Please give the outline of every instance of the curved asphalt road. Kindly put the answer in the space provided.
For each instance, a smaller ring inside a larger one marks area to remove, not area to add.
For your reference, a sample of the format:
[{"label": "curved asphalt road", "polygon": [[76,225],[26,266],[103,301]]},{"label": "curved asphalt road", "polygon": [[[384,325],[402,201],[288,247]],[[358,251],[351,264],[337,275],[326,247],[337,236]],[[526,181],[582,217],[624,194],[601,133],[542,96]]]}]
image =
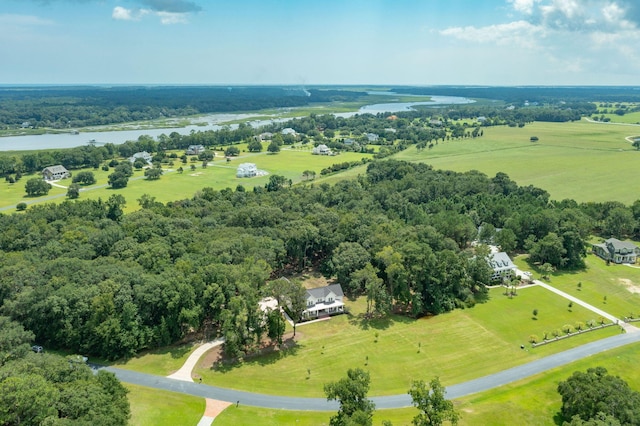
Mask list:
[{"label": "curved asphalt road", "polygon": [[[168,378],[109,367],[96,367],[113,373],[123,382],[224,401],[265,408],[295,410],[336,411],[339,407],[338,403],[334,401],[330,402],[323,398],[306,398],[268,395],[228,389],[196,383],[192,383]],[[632,343],[640,342],[640,332],[617,335],[587,344],[490,375],[459,384],[447,387],[447,397],[453,399],[484,391],[510,383],[572,362],[579,359]],[[410,396],[406,394],[374,397],[369,398],[376,404],[376,408],[383,409],[408,407],[412,406]]]}]

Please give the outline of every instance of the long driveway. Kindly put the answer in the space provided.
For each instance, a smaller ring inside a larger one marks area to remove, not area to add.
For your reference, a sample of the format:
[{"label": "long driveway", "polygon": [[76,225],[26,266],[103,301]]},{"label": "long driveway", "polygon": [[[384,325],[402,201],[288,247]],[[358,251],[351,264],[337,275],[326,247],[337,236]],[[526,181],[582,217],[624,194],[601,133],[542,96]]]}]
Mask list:
[{"label": "long driveway", "polygon": [[[179,380],[110,367],[97,367],[113,373],[123,382],[228,402],[266,408],[296,410],[335,411],[339,408],[337,402],[329,402],[323,398],[306,398],[268,395],[234,390]],[[487,376],[447,387],[447,397],[453,399],[488,390],[561,366],[568,364],[579,359],[632,343],[640,342],[640,333],[625,333],[593,342]],[[400,408],[411,406],[411,400],[408,394],[370,397],[378,409]]]}]

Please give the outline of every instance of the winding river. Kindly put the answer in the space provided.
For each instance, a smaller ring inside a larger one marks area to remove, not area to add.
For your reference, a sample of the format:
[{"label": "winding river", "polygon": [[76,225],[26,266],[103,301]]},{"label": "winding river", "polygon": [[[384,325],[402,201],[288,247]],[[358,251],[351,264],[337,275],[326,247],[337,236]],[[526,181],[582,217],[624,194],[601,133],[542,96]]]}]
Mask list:
[{"label": "winding river", "polygon": [[[78,147],[92,141],[99,145],[106,143],[121,144],[130,140],[137,140],[140,135],[148,135],[153,137],[174,132],[181,134],[188,134],[193,131],[219,130],[228,122],[244,120],[256,128],[275,122],[288,121],[291,118],[279,118],[275,115],[273,119],[267,120],[250,119],[258,117],[258,114],[242,114],[220,113],[191,119],[192,124],[186,127],[168,128],[143,128],[127,130],[107,131],[91,131],[74,134],[69,133],[0,137],[0,151],[35,150]],[[425,102],[404,102],[371,104],[363,106],[357,112],[339,113],[335,116],[348,117],[358,114],[369,113],[373,114],[382,113],[392,113],[411,110],[414,106],[421,105],[433,106],[459,104],[467,104],[475,101],[463,97],[443,96],[431,96],[432,100]],[[370,92],[377,95],[402,96],[392,92]],[[235,128],[238,124],[231,124],[229,128]]]}]

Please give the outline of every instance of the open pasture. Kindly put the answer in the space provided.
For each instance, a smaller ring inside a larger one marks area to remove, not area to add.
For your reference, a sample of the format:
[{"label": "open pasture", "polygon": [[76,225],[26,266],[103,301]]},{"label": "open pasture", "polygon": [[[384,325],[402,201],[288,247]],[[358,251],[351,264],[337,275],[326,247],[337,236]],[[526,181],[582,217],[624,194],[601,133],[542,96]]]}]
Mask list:
[{"label": "open pasture", "polygon": [[[535,287],[522,290],[512,300],[504,296],[502,288],[491,289],[491,301],[470,309],[458,310],[445,314],[416,320],[395,315],[385,320],[364,320],[361,315],[366,301],[362,298],[351,304],[352,315],[335,316],[329,320],[298,327],[298,340],[293,347],[282,351],[247,358],[240,364],[213,364],[212,357],[204,356],[194,371],[208,384],[263,393],[302,396],[323,396],[323,384],[342,378],[349,368],[362,367],[371,373],[371,396],[405,393],[412,380],[439,376],[445,386],[489,374],[619,332],[615,327],[593,332],[534,349],[522,350],[520,346],[527,343],[529,336],[579,322],[585,322],[595,316],[581,306],[568,310],[564,299],[541,288]],[[538,319],[533,319],[532,310],[539,309]]]},{"label": "open pasture", "polygon": [[[559,271],[553,274],[549,283],[555,287],[619,318],[623,318],[632,315],[636,318],[640,317],[640,268],[624,265],[611,264],[607,267],[606,262],[593,254],[589,254],[585,260],[587,268],[581,271]],[[520,256],[514,259],[514,263],[522,270],[529,270],[534,271],[534,277],[539,278],[539,273],[536,268],[526,262],[526,256]]]},{"label": "open pasture", "polygon": [[[560,200],[570,198],[579,202],[616,200],[629,205],[637,199],[640,192],[640,182],[628,179],[635,174],[640,160],[640,154],[624,137],[639,133],[635,127],[582,121],[570,123],[555,123],[537,122],[529,124],[522,128],[514,127],[483,127],[484,136],[477,138],[440,142],[432,148],[419,151],[412,147],[398,154],[394,158],[401,160],[425,162],[438,169],[460,171],[478,170],[490,176],[503,171],[520,185],[533,185],[549,191],[552,199]],[[529,142],[532,136],[538,136],[539,142]]]}]

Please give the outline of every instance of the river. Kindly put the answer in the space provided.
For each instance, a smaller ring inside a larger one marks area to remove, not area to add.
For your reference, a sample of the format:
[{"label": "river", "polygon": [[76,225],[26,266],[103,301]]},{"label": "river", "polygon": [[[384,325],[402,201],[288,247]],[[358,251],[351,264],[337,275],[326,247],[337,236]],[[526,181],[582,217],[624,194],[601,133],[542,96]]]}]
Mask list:
[{"label": "river", "polygon": [[[240,114],[224,113],[204,116],[191,119],[191,125],[185,127],[169,128],[145,128],[111,131],[89,131],[76,134],[67,133],[59,134],[27,135],[20,136],[0,137],[0,151],[33,150],[69,148],[85,145],[93,140],[98,146],[106,143],[121,144],[127,141],[136,140],[142,135],[148,135],[153,137],[174,132],[181,134],[188,134],[192,131],[219,130],[228,122],[243,120],[257,128],[275,122],[280,122],[290,120],[290,118],[280,118],[274,115],[272,119],[250,119],[260,116],[256,114]],[[408,102],[372,104],[363,106],[357,112],[337,113],[336,116],[349,117],[358,114],[369,113],[373,114],[382,113],[392,113],[411,110],[413,106],[420,105],[432,106],[470,103],[475,101],[463,97],[443,96],[431,96],[432,100],[427,102]],[[370,94],[396,96],[407,96],[389,92],[372,92]],[[237,124],[231,124],[230,128],[237,128]]]}]

